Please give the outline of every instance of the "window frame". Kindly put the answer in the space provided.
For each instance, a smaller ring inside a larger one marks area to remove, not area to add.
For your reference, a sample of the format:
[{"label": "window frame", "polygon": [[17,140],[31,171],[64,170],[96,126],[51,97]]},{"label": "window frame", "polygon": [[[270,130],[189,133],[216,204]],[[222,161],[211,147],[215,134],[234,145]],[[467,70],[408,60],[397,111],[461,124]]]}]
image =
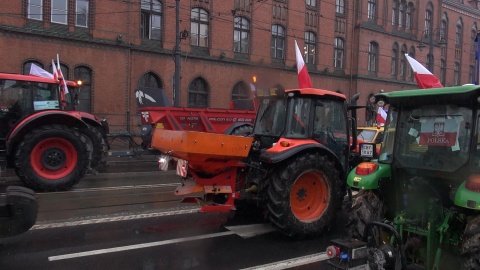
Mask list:
[{"label": "window frame", "polygon": [[[306,31],[304,34],[304,51],[303,55],[305,59],[305,63],[308,64],[312,64],[312,65],[316,64],[316,51],[317,53],[316,46],[316,35],[314,32],[310,31]],[[313,49],[313,53],[311,53],[312,48]]]},{"label": "window frame", "polygon": [[[90,4],[89,0],[76,0],[75,3],[75,26],[79,27],[88,28],[89,20],[89,8],[90,8],[89,4]],[[86,13],[84,14],[82,14],[78,12],[80,3],[84,3],[86,6]],[[83,25],[78,23],[80,14],[85,16],[85,24]]]},{"label": "window frame", "polygon": [[271,50],[270,54],[272,58],[277,59],[281,59],[281,60],[285,59],[285,29],[282,25],[278,24],[273,24],[271,30],[272,28],[271,34],[272,32],[271,39]]},{"label": "window frame", "polygon": [[335,37],[337,38],[334,38],[334,68],[339,69],[344,69],[344,65],[345,47],[345,43],[343,39],[339,37]]},{"label": "window frame", "polygon": [[[42,21],[43,19],[43,9],[44,5],[43,0],[28,0],[27,5],[27,18],[29,19]],[[40,8],[39,9],[39,14],[35,14],[39,16],[38,17],[34,16],[32,16],[32,7]],[[32,1],[39,1],[41,5],[33,4],[32,5]]]},{"label": "window frame", "polygon": [[[51,20],[50,18],[51,23],[66,25],[68,25],[68,15],[69,9],[68,11],[69,1],[67,0],[51,0]],[[54,2],[65,4],[65,10],[54,7]],[[56,21],[53,19],[61,16],[63,19],[64,17],[64,21]],[[59,12],[61,11],[65,13],[63,14],[57,14],[54,12]]]},{"label": "window frame", "polygon": [[[241,16],[236,16],[234,19],[234,35],[233,42],[234,44],[233,49],[235,53],[240,53],[249,54],[250,52],[249,48],[250,46],[250,23],[245,17]],[[244,39],[241,38],[246,35],[246,42],[243,42]]]},{"label": "window frame", "polygon": [[[190,16],[190,45],[193,46],[208,48],[209,46],[209,14],[206,10],[202,8],[197,7],[191,9]],[[201,34],[202,31],[207,33],[205,34]],[[199,41],[203,38],[203,42]]]},{"label": "window frame", "polygon": [[[141,20],[140,24],[141,32],[141,38],[144,39],[160,41],[162,40],[163,28],[162,22],[163,18],[163,3],[158,0],[141,0]],[[154,18],[158,18],[159,22],[159,26],[154,26]],[[154,35],[155,30],[158,31],[158,36]],[[148,5],[148,9],[144,8]],[[157,6],[160,8],[155,8]]]}]

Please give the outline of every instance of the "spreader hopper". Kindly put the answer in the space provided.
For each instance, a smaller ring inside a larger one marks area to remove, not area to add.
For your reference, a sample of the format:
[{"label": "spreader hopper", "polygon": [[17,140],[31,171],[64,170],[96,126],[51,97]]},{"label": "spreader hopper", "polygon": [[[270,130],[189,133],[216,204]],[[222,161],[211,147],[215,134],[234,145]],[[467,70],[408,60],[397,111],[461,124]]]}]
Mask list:
[{"label": "spreader hopper", "polygon": [[216,174],[227,167],[235,164],[247,157],[248,155],[253,138],[249,137],[226,135],[222,134],[188,131],[184,131],[157,129],[154,132],[151,146],[165,154],[188,161],[189,167],[195,171],[212,174]]}]

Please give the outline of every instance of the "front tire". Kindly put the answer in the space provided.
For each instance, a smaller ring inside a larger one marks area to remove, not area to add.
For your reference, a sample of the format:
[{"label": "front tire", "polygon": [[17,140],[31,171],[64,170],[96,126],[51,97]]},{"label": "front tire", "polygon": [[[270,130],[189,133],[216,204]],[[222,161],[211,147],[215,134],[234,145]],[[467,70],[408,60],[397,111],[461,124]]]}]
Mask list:
[{"label": "front tire", "polygon": [[335,168],[334,163],[328,158],[317,153],[308,153],[297,157],[282,167],[279,166],[278,171],[274,173],[271,184],[268,189],[267,196],[267,206],[270,221],[281,231],[290,237],[301,238],[308,236],[315,236],[321,234],[326,227],[331,223],[337,206],[341,201],[341,194],[339,186],[339,173]]},{"label": "front tire", "polygon": [[[353,201],[349,216],[349,220],[347,223],[347,227],[350,237],[360,240],[364,239],[366,225],[373,221],[382,221],[384,217],[386,208],[384,203],[376,192],[372,190],[360,190],[357,194],[352,197]],[[368,242],[373,242],[377,248],[380,243],[380,228],[374,225],[370,230],[371,239],[370,237]]]},{"label": "front tire", "polygon": [[18,177],[29,187],[36,191],[52,191],[65,190],[78,183],[81,178],[85,175],[90,161],[88,148],[86,139],[76,130],[63,125],[45,125],[35,129],[26,135],[17,150],[15,157],[15,164]]}]

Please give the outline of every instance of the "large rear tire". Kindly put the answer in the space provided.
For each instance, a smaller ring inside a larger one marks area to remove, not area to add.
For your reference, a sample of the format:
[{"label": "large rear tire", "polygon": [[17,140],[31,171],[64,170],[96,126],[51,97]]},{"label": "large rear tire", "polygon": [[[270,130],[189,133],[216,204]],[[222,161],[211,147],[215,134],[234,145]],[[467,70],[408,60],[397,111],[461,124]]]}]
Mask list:
[{"label": "large rear tire", "polygon": [[236,128],[232,131],[230,135],[241,136],[247,136],[252,134],[253,132],[253,127],[249,125],[245,125]]},{"label": "large rear tire", "polygon": [[316,236],[321,234],[327,226],[331,224],[337,204],[341,203],[341,194],[339,186],[339,173],[335,168],[334,163],[325,156],[315,153],[308,153],[299,156],[290,161],[284,166],[279,166],[278,170],[274,173],[271,184],[268,189],[267,196],[267,207],[269,214],[269,220],[281,231],[290,237],[301,238],[308,236]]},{"label": "large rear tire", "polygon": [[81,132],[88,138],[89,142],[91,145],[90,168],[94,169],[95,168],[100,164],[101,164],[106,152],[107,152],[107,145],[105,141],[101,132],[96,127],[89,125],[88,124],[88,128],[82,129]]},{"label": "large rear tire", "polygon": [[16,172],[19,178],[29,187],[36,191],[52,191],[65,190],[78,183],[87,171],[89,163],[89,153],[86,139],[76,130],[63,125],[45,125],[35,129],[26,135],[17,150],[15,157]]},{"label": "large rear tire", "polygon": [[463,240],[462,250],[463,256],[463,260],[461,270],[480,270],[480,215],[475,216],[469,219],[464,233]]},{"label": "large rear tire", "polygon": [[[372,190],[360,190],[353,198],[352,206],[349,213],[349,220],[347,223],[347,229],[350,237],[360,240],[364,237],[366,225],[373,221],[382,221],[384,217],[386,208],[384,203],[376,192]],[[370,228],[370,234],[369,242],[373,242],[378,247],[380,243],[380,229],[377,225]]]}]

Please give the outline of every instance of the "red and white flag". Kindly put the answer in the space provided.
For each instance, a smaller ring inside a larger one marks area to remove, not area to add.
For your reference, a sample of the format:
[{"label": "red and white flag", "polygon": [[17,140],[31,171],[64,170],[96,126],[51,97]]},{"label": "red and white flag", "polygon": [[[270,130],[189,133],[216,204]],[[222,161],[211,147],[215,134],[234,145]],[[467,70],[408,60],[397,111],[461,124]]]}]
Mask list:
[{"label": "red and white flag", "polygon": [[387,112],[382,108],[384,107],[379,107],[377,112],[376,119],[376,124],[380,126],[384,126],[386,122],[387,116]]},{"label": "red and white flag", "polygon": [[435,118],[433,117],[422,121],[421,127],[419,145],[438,146],[453,146],[456,144],[459,125],[455,118],[450,119],[440,118]]},{"label": "red and white flag", "polygon": [[443,87],[443,86],[438,78],[434,75],[426,68],[421,64],[413,58],[411,57],[407,54],[405,54],[405,56],[410,64],[415,76],[416,81],[419,88],[423,89],[428,88],[439,88]]},{"label": "red and white flag", "polygon": [[311,88],[312,86],[311,80],[306,66],[305,65],[302,55],[297,44],[296,39],[295,41],[295,48],[296,56],[297,68],[298,76],[299,88]]},{"label": "red and white flag", "polygon": [[52,60],[52,66],[53,78],[56,80],[58,80],[58,75],[57,68],[53,59]]},{"label": "red and white flag", "polygon": [[64,87],[64,93],[67,94],[69,93],[67,86],[66,79],[63,75],[63,73],[62,73],[59,61],[59,56],[57,53],[57,65],[58,75],[62,78],[62,82]]}]

